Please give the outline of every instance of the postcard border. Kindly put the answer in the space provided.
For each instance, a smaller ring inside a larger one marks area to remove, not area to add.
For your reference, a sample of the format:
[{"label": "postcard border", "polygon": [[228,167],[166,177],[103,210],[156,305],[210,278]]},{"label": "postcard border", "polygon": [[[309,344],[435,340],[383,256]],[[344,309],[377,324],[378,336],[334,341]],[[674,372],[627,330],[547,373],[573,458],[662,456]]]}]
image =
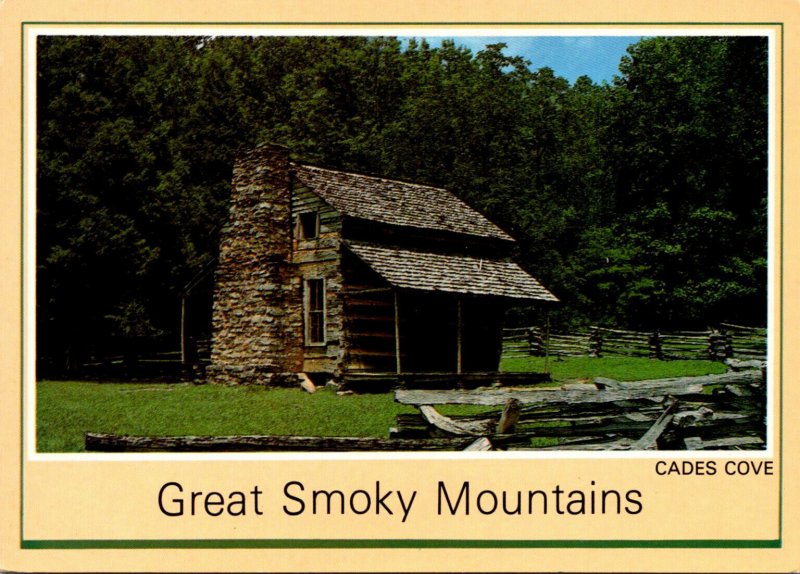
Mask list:
[{"label": "postcard border", "polygon": [[[784,240],[785,136],[785,47],[784,22],[454,22],[308,22],[298,21],[276,22],[189,22],[21,21],[21,83],[20,94],[21,140],[21,214],[20,269],[21,305],[20,382],[20,550],[160,549],[527,549],[579,549],[656,549],[746,549],[783,548],[783,499],[784,395],[783,381],[784,291],[783,287],[784,267],[783,244]],[[593,28],[607,26],[637,27],[666,26],[772,27],[779,30],[780,44],[779,101],[781,120],[774,125],[780,129],[779,150],[774,150],[781,158],[775,193],[780,205],[776,218],[780,224],[776,257],[780,275],[775,286],[779,307],[776,325],[779,336],[776,363],[780,364],[778,378],[780,403],[778,452],[779,466],[778,501],[778,537],[774,539],[595,539],[537,539],[533,540],[435,539],[135,539],[24,539],[24,477],[26,453],[25,444],[25,372],[26,338],[24,311],[26,307],[25,272],[25,215],[26,211],[25,162],[25,112],[26,26],[183,26],[187,27],[220,26],[240,27],[247,26],[322,26],[337,27],[402,26],[417,27],[520,26]]]}]

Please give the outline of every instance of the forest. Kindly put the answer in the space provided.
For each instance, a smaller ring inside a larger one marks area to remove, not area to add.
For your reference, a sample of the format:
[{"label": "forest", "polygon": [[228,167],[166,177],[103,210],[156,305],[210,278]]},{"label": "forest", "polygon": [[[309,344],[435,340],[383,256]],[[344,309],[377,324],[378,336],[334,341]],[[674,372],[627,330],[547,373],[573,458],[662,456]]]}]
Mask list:
[{"label": "forest", "polygon": [[[595,83],[585,76],[571,83],[547,68],[506,53],[504,44],[488,45],[476,54],[450,40],[434,47],[422,39],[406,41],[391,37],[320,37],[40,36],[37,47],[37,355],[39,373],[64,374],[83,361],[137,341],[178,349],[182,293],[194,285],[193,327],[201,335],[210,322],[210,284],[220,229],[225,223],[233,163],[238,153],[266,141],[287,145],[303,162],[447,187],[518,239],[516,259],[562,301],[549,320],[564,329],[592,324],[631,328],[704,328],[723,321],[755,326],[766,325],[767,283],[768,96],[767,39],[762,37],[652,37],[631,45],[612,82]],[[510,325],[540,322],[539,309],[519,308],[509,316]]]}]

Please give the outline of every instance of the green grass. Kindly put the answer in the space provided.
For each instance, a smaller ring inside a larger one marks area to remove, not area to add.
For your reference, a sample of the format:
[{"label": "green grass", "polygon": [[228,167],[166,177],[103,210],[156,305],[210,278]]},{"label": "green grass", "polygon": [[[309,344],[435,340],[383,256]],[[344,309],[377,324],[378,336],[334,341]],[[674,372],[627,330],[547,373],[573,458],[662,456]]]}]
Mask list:
[{"label": "green grass", "polygon": [[[340,396],[324,388],[312,395],[297,389],[253,387],[228,387],[213,385],[139,383],[99,383],[75,381],[42,381],[37,384],[37,439],[39,452],[77,452],[83,450],[83,435],[85,431],[135,435],[235,435],[260,434],[314,436],[368,436],[385,437],[397,414],[417,412],[415,408],[396,404],[391,393]],[[724,365],[703,361],[677,361],[665,362],[646,359],[612,357],[597,359],[577,357],[559,361],[549,360],[552,376],[556,382],[583,380],[601,376],[625,381],[677,376],[699,375],[724,372]],[[541,358],[503,361],[505,371],[541,371],[545,363]],[[472,414],[486,407],[450,406],[441,410],[446,414]]]},{"label": "green grass", "polygon": [[74,452],[83,450],[83,433],[87,431],[136,435],[233,435],[262,434],[318,436],[386,436],[398,413],[413,413],[417,409],[395,403],[390,394],[337,396],[333,391],[323,389],[311,395],[297,389],[253,387],[228,387],[215,385],[94,383],[71,381],[42,381],[37,384],[37,445],[40,452]]},{"label": "green grass", "polygon": [[[595,377],[604,377],[622,381],[631,381],[686,376],[695,376],[724,373],[727,369],[723,363],[699,360],[685,360],[663,361],[632,357],[615,357],[599,358],[581,357],[566,357],[562,359],[550,358],[548,362],[551,376],[556,382],[575,381],[589,381]],[[543,357],[527,357],[523,358],[503,359],[501,369],[507,372],[541,372],[545,370],[545,361]]]}]

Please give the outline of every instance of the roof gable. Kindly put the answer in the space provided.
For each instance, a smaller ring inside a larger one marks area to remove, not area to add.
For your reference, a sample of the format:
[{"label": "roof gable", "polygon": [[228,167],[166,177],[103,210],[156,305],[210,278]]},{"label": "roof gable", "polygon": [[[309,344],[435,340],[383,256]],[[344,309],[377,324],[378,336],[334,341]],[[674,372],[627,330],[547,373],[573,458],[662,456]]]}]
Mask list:
[{"label": "roof gable", "polygon": [[429,229],[503,240],[514,241],[510,236],[477,211],[469,206],[445,189],[299,164],[294,164],[295,176],[299,182],[308,187],[343,215],[398,226]]}]

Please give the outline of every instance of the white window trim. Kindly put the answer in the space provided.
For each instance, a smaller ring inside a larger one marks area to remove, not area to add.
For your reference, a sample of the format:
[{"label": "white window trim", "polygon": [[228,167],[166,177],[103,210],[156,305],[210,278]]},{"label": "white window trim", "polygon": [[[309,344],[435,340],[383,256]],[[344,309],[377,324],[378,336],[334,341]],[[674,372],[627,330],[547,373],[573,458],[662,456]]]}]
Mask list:
[{"label": "white window trim", "polygon": [[[304,279],[303,286],[304,290],[303,295],[304,340],[304,345],[313,347],[324,346],[327,344],[327,284],[325,277],[308,277]],[[311,320],[310,281],[321,281],[322,295],[322,341],[311,342]]]}]

